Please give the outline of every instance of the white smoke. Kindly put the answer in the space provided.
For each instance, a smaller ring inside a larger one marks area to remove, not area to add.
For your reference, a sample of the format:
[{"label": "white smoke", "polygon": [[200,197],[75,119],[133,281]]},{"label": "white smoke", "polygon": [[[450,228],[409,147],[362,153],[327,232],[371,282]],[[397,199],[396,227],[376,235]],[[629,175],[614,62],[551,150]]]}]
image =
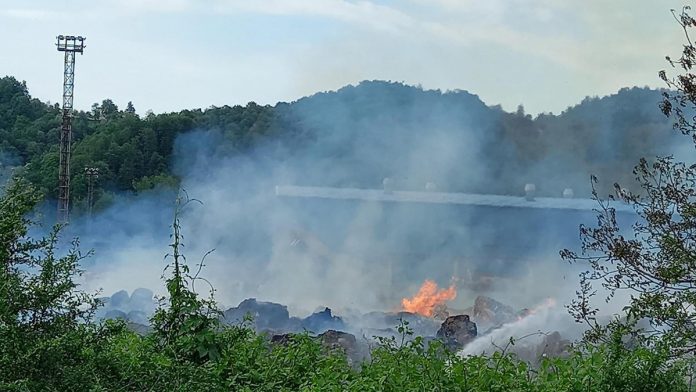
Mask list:
[{"label": "white smoke", "polygon": [[[298,104],[298,112],[305,126],[333,126],[318,133],[317,139],[294,155],[281,155],[273,142],[232,157],[217,150],[226,138],[219,130],[194,131],[178,136],[173,164],[188,194],[203,204],[191,203],[182,216],[184,251],[192,268],[212,248],[202,275],[212,282],[221,307],[230,307],[249,297],[286,304],[295,315],[306,315],[321,306],[330,306],[338,314],[345,309],[399,311],[402,298],[412,295],[426,278],[443,285],[466,274],[475,282],[490,278],[491,285],[462,287],[451,307],[464,310],[477,294],[486,294],[519,309],[532,306],[547,297],[568,298],[575,292],[577,269],[559,261],[558,249],[578,246],[578,224],[592,222],[593,212],[583,214],[537,209],[517,209],[407,203],[389,203],[280,198],[273,193],[276,185],[320,185],[381,187],[384,177],[394,177],[394,186],[424,189],[427,183],[445,191],[455,185],[478,190],[500,182],[490,167],[498,167],[508,145],[489,157],[487,148],[496,143],[491,117],[499,114],[468,94],[465,99],[475,110],[455,113],[439,105],[431,114],[417,107],[409,120],[376,115],[376,123],[354,122],[351,107],[333,107],[325,113]],[[120,199],[90,220],[74,220],[70,233],[81,237],[84,247],[95,249],[95,256],[86,263],[85,289],[102,289],[105,294],[144,287],[164,295],[161,273],[166,264],[175,193],[160,190]],[[543,312],[519,325],[527,329],[553,327],[564,312],[561,306],[553,312]],[[361,134],[351,133],[352,126],[364,126],[369,130]],[[394,104],[377,102],[374,111],[391,112],[381,107]],[[335,157],[336,151],[345,151],[348,145],[349,157]],[[526,172],[520,172],[519,184],[525,184]],[[558,195],[568,185],[557,183]]]}]

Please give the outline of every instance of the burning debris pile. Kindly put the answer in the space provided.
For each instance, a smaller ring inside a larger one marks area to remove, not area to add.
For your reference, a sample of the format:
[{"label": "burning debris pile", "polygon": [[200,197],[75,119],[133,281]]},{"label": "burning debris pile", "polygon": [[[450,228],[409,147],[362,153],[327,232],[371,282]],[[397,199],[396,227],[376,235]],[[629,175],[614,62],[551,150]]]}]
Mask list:
[{"label": "burning debris pile", "polygon": [[[556,302],[549,300],[534,308],[517,311],[512,307],[487,296],[477,296],[472,306],[462,311],[455,311],[447,307],[446,302],[453,300],[457,294],[455,286],[440,290],[435,282],[426,280],[414,297],[402,299],[403,310],[395,312],[350,313],[344,317],[337,317],[328,306],[304,318],[291,316],[286,305],[249,298],[223,312],[223,322],[230,325],[244,325],[268,336],[272,344],[286,344],[293,334],[308,332],[319,339],[327,348],[344,350],[352,364],[357,364],[369,356],[369,347],[375,344],[376,337],[399,337],[396,326],[406,323],[416,336],[423,336],[427,342],[438,338],[451,350],[461,350],[464,355],[487,351],[498,343],[508,341],[510,337],[518,337],[529,328],[529,320],[554,307]],[[139,288],[130,295],[124,289],[100,300],[105,304],[97,313],[99,319],[124,319],[137,331],[147,332],[150,317],[156,306],[151,290]],[[549,334],[538,334],[540,338],[516,344],[514,350],[520,357],[531,362],[537,361],[542,355],[553,356],[564,355],[570,343],[555,331]]]},{"label": "burning debris pile", "polygon": [[[448,308],[447,303],[457,297],[456,289],[453,285],[446,289],[439,289],[435,282],[426,280],[414,297],[402,299],[403,309],[425,316],[430,320],[444,320],[435,336],[446,344],[449,349],[462,350],[462,354],[474,354],[493,351],[506,344],[512,338],[528,337],[517,343],[511,350],[521,358],[531,363],[535,363],[543,356],[561,356],[567,353],[570,342],[562,337],[558,331],[549,331],[545,333],[541,330],[547,327],[543,320],[556,305],[555,299],[548,299],[535,307],[516,310],[512,307],[487,296],[477,296],[472,307],[459,311]],[[433,336],[430,334],[419,334],[423,336]]]},{"label": "burning debris pile", "polygon": [[[225,312],[225,321],[229,323],[243,323],[246,317],[251,316],[248,323],[259,332],[270,334],[272,343],[285,344],[292,334],[307,331],[324,341],[324,336],[334,336],[336,341],[325,346],[330,347],[340,347],[348,354],[351,361],[357,363],[369,353],[369,346],[374,344],[377,337],[399,337],[396,326],[406,322],[415,335],[424,337],[426,342],[437,338],[452,350],[462,350],[474,346],[474,350],[485,351],[504,335],[507,342],[510,337],[518,337],[530,319],[555,306],[555,302],[550,300],[535,308],[516,311],[510,306],[486,296],[476,296],[473,306],[464,311],[449,315],[452,310],[447,308],[445,301],[456,296],[455,288],[439,289],[434,282],[426,281],[414,298],[401,301],[404,308],[415,305],[417,312],[408,311],[386,312],[375,311],[364,314],[350,314],[345,317],[334,316],[328,307],[305,318],[290,317],[286,306],[269,302],[263,302],[252,299],[245,300],[240,305]],[[549,334],[538,334],[543,338],[524,342],[516,346],[515,351],[523,358],[535,363],[543,355],[555,356],[563,355],[569,344],[557,331]]]}]

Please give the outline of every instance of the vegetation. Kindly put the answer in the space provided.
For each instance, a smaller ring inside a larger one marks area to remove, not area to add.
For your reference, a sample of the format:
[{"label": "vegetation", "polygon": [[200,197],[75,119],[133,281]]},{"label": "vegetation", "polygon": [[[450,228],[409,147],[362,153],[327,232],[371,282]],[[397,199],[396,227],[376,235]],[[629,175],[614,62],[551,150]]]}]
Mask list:
[{"label": "vegetation", "polygon": [[[244,106],[229,106],[138,116],[131,102],[123,111],[109,99],[94,104],[91,111],[75,113],[73,124],[72,189],[73,206],[79,209],[86,197],[87,182],[82,168],[89,166],[101,169],[95,197],[97,209],[107,204],[113,193],[141,192],[160,186],[175,187],[182,173],[176,162],[195,153],[189,146],[187,152],[177,151],[176,139],[183,134],[198,130],[217,132],[218,138],[212,152],[227,157],[264,149],[262,156],[280,160],[304,174],[303,168],[330,158],[333,177],[307,175],[306,181],[315,185],[380,187],[384,176],[413,182],[398,185],[421,188],[426,181],[435,181],[442,190],[521,194],[525,183],[534,181],[540,194],[559,196],[565,187],[574,188],[577,196],[589,195],[589,173],[604,173],[603,178],[619,181],[630,188],[633,180],[626,175],[641,156],[668,152],[673,141],[668,136],[669,122],[654,109],[661,92],[644,88],[624,89],[609,97],[590,98],[558,115],[542,114],[533,119],[522,106],[514,113],[507,113],[500,108],[487,106],[476,96],[464,91],[427,91],[396,83],[373,81],[272,106],[261,106],[252,102]],[[57,172],[60,111],[57,105],[45,104],[31,97],[26,84],[11,77],[0,78],[0,179],[5,165],[22,166],[24,177],[50,198],[57,198]],[[461,175],[460,168],[471,165],[469,153],[436,159],[422,148],[424,135],[435,141],[445,138],[451,147],[468,151],[475,145],[474,158],[482,162],[479,179]],[[402,156],[421,151],[424,159],[433,160],[431,172],[424,174],[428,179],[412,178],[411,166]],[[380,146],[380,153],[374,153],[375,146]]]},{"label": "vegetation", "polygon": [[[91,112],[77,112],[73,121],[72,192],[77,205],[86,197],[87,181],[81,168],[88,166],[100,168],[100,183],[96,197],[108,196],[104,192],[142,191],[159,186],[176,186],[178,182],[170,165],[176,135],[197,128],[213,129],[224,125],[230,137],[238,137],[241,144],[243,139],[256,137],[267,130],[271,109],[250,103],[245,109],[239,106],[204,112],[199,110],[159,115],[151,115],[141,118],[136,115],[131,103],[130,108],[122,112],[111,100],[107,99],[100,104],[93,104]],[[51,199],[57,196],[57,178],[58,146],[61,113],[58,107],[44,104],[29,95],[26,85],[11,77],[0,78],[0,165],[27,165],[22,175]]]},{"label": "vegetation", "polygon": [[[29,215],[39,200],[35,188],[19,179],[12,183],[0,201],[0,346],[0,391],[295,391],[420,391],[424,390],[497,391],[688,391],[682,363],[669,360],[664,349],[642,347],[626,348],[618,333],[605,345],[583,347],[567,358],[544,359],[536,369],[503,352],[487,356],[461,357],[448,351],[438,341],[427,344],[420,338],[409,340],[384,339],[373,351],[370,360],[357,369],[350,366],[342,353],[327,348],[308,335],[294,335],[287,344],[271,345],[268,340],[243,326],[225,326],[220,324],[213,299],[202,300],[193,289],[199,273],[191,273],[181,252],[181,235],[177,212],[173,225],[172,259],[167,280],[168,300],[162,303],[152,320],[154,331],[146,336],[138,335],[121,322],[94,323],[89,317],[97,302],[95,297],[79,290],[75,282],[80,273],[78,262],[83,257],[75,246],[63,256],[57,255],[56,246],[60,227],[56,227],[46,239],[28,240]],[[407,324],[399,329],[405,335],[411,334]]]},{"label": "vegetation", "polygon": [[[629,292],[627,311],[629,324],[643,321],[640,336],[649,340],[657,338],[667,341],[672,354],[682,356],[696,352],[696,314],[693,309],[696,304],[696,165],[666,156],[650,161],[642,158],[633,172],[641,190],[633,193],[616,183],[613,198],[631,204],[637,215],[629,231],[616,215],[616,211],[606,203],[601,203],[597,227],[581,227],[582,247],[583,253],[579,254],[566,250],[560,254],[570,262],[587,262],[590,268],[582,277],[582,286],[577,299],[570,309],[577,319],[586,322],[592,327],[587,336],[595,339],[602,336],[606,330],[597,319],[598,310],[591,301],[597,292],[593,284],[598,282],[607,294],[607,301],[621,291]],[[665,93],[661,107],[664,114],[674,119],[674,128],[681,133],[696,138],[694,118],[692,114],[696,108],[696,87],[692,71],[696,60],[696,50],[689,36],[696,23],[687,6],[676,16],[686,35],[686,42],[679,60],[668,59],[671,65],[682,73],[670,79],[666,71],[661,71],[660,76],[673,90]],[[622,323],[616,321],[607,327],[612,328]]]}]

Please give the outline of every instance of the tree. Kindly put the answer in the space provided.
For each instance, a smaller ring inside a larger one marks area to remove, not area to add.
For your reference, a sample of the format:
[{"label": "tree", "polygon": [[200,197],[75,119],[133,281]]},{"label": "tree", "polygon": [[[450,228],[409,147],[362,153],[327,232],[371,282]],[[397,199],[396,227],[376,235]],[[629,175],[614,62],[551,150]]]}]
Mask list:
[{"label": "tree", "polygon": [[[613,298],[618,291],[627,290],[632,294],[626,308],[629,320],[647,319],[650,325],[642,331],[645,338],[664,338],[670,344],[673,353],[677,355],[696,352],[696,165],[678,161],[668,156],[651,160],[641,159],[633,172],[640,187],[640,191],[630,192],[616,183],[614,193],[607,202],[600,201],[599,213],[596,227],[580,226],[582,253],[578,254],[567,249],[560,252],[563,258],[572,262],[587,262],[590,268],[581,275],[581,287],[577,298],[570,306],[571,313],[580,321],[587,321],[592,327],[589,337],[600,338],[605,329],[597,321],[598,310],[591,302],[597,292],[594,284],[599,283],[607,292],[607,300]],[[693,114],[696,109],[696,75],[691,71],[696,63],[696,50],[689,35],[696,22],[689,14],[687,6],[678,14],[673,12],[684,32],[686,38],[681,57],[677,60],[667,58],[671,66],[680,70],[681,74],[671,79],[664,70],[658,74],[673,91],[664,93],[664,100],[660,106],[663,113],[674,121],[674,128],[685,135],[691,135],[696,143],[696,123]],[[616,209],[609,204],[612,199],[632,205],[638,217],[628,231],[617,222]]]},{"label": "tree", "polygon": [[516,115],[520,117],[524,117],[525,115],[525,110],[523,105],[521,104],[519,104],[516,111]]},{"label": "tree", "polygon": [[[30,238],[28,234],[31,221],[28,217],[41,198],[34,188],[24,180],[15,180],[8,187],[4,196],[0,197],[0,390],[67,390],[55,386],[76,375],[75,384],[68,389],[78,388],[84,377],[91,377],[85,372],[70,372],[70,367],[81,362],[87,340],[83,338],[93,333],[92,326],[88,323],[97,304],[96,298],[80,290],[76,281],[81,274],[78,264],[84,255],[80,253],[76,241],[66,255],[60,256],[56,249],[60,227],[56,226],[46,238]],[[95,334],[92,341],[101,339]]]},{"label": "tree", "polygon": [[118,113],[118,108],[116,104],[110,99],[106,99],[102,101],[101,108],[101,114],[108,118],[112,117],[116,114]]},{"label": "tree", "polygon": [[136,112],[135,108],[134,107],[132,102],[130,101],[129,101],[125,110],[125,112],[131,114],[135,114]]}]

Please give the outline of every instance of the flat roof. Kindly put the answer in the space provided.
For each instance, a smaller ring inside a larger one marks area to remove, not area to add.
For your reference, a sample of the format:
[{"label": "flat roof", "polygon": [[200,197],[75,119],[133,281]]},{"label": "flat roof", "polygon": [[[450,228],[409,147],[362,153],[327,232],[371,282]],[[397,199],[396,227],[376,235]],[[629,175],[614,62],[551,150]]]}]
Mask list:
[{"label": "flat roof", "polygon": [[[380,189],[341,188],[329,187],[278,185],[274,188],[276,196],[295,198],[313,198],[343,200],[351,200],[385,202],[445,204],[501,207],[551,209],[585,211],[592,211],[598,209],[599,205],[595,199],[576,198],[562,198],[536,197],[532,200],[523,197],[489,194],[456,193],[429,191],[387,191]],[[610,206],[618,212],[634,212],[630,205],[610,200]]]}]

